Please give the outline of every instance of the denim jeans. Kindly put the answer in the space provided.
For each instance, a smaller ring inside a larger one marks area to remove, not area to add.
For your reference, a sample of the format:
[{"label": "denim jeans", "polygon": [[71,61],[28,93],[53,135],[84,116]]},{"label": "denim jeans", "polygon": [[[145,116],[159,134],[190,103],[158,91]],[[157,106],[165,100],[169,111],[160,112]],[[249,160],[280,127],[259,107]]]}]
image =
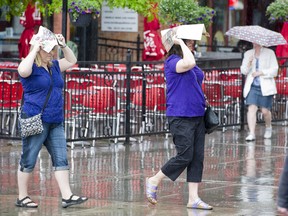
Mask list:
[{"label": "denim jeans", "polygon": [[68,162],[67,157],[67,145],[66,140],[63,123],[56,124],[52,124],[43,122],[44,131],[40,134],[35,135],[23,138],[22,139],[22,152],[20,162],[20,171],[28,173],[33,171],[37,160],[38,155],[42,147],[43,143],[50,155],[52,160],[52,166],[55,171],[60,170],[69,170]]},{"label": "denim jeans", "polygon": [[204,119],[203,117],[168,117],[170,131],[173,137],[173,141],[177,152],[176,156],[171,158],[161,169],[163,173],[173,181],[175,181],[183,171],[187,168],[187,182],[201,182],[202,180],[204,156],[205,132]]}]

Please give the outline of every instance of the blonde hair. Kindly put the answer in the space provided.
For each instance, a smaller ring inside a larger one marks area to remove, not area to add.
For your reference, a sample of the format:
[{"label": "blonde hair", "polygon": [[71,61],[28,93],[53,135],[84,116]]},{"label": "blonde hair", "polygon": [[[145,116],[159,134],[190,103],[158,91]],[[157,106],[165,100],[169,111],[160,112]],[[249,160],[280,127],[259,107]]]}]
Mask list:
[{"label": "blonde hair", "polygon": [[[36,55],[35,61],[34,61],[37,66],[39,67],[43,64],[42,63],[41,57],[39,52],[41,51],[38,51]],[[50,67],[53,65],[52,61],[49,61],[47,66]],[[29,52],[33,49],[33,45],[31,45]],[[53,49],[54,51],[54,48]]]}]

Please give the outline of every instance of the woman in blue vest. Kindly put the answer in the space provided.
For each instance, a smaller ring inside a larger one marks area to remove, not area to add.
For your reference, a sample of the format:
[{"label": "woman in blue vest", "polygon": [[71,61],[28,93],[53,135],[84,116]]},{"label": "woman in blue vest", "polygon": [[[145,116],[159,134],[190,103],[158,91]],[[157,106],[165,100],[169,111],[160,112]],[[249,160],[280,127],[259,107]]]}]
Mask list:
[{"label": "woman in blue vest", "polygon": [[156,175],[146,179],[146,196],[149,202],[153,204],[157,204],[157,192],[158,186],[164,177],[168,177],[174,182],[186,168],[187,171],[187,179],[189,191],[189,198],[187,208],[211,210],[212,207],[201,200],[198,195],[198,187],[202,179],[204,155],[205,133],[204,119],[205,105],[205,98],[201,87],[204,77],[204,73],[196,64],[193,53],[195,41],[191,40],[183,40],[174,36],[173,39],[174,44],[168,52],[164,67],[167,86],[167,116],[169,124],[169,128],[172,135],[177,153],[177,155],[171,158],[161,169]]},{"label": "woman in blue vest", "polygon": [[[29,54],[19,63],[18,71],[24,92],[21,113],[22,118],[34,116],[40,113],[45,103],[47,96],[51,86],[51,93],[42,114],[42,118],[44,130],[42,133],[22,138],[22,151],[18,173],[18,187],[19,193],[15,205],[19,207],[33,208],[37,208],[38,204],[29,197],[28,190],[28,182],[37,160],[38,155],[43,144],[50,154],[55,175],[62,197],[62,207],[65,208],[69,206],[85,202],[87,198],[74,195],[71,190],[69,182],[69,169],[67,157],[67,147],[63,123],[64,119],[63,104],[64,106],[63,93],[64,82],[61,73],[74,65],[77,60],[71,49],[65,43],[65,38],[61,35],[56,35],[47,29],[41,26],[37,35],[34,35],[31,41],[33,41]],[[64,54],[64,58],[57,60],[53,60],[53,57],[56,53],[58,43]]]}]

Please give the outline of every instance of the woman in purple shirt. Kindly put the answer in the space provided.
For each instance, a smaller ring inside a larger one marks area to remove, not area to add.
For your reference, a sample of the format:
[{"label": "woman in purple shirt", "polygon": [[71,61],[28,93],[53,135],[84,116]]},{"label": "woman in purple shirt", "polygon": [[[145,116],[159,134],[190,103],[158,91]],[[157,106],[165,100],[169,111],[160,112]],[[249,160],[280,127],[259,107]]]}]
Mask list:
[{"label": "woman in purple shirt", "polygon": [[163,178],[168,177],[174,182],[178,177],[186,168],[187,172],[187,179],[189,191],[189,198],[187,208],[212,210],[213,207],[207,204],[200,199],[198,195],[198,186],[202,179],[204,155],[205,129],[203,116],[205,111],[205,98],[201,87],[204,76],[203,72],[196,64],[193,54],[194,45],[195,41],[191,40],[183,40],[175,37],[173,39],[174,44],[167,54],[168,56],[165,62],[165,73],[167,85],[167,115],[170,131],[173,137],[173,141],[177,152],[176,156],[171,158],[161,169],[156,175],[146,179],[146,195],[149,202],[153,204],[157,204],[157,188]]}]

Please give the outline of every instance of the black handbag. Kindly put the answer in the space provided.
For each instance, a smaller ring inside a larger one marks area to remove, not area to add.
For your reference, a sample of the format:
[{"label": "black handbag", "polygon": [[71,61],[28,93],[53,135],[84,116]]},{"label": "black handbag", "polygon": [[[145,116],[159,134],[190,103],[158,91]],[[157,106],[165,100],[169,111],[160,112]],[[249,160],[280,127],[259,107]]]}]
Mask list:
[{"label": "black handbag", "polygon": [[219,119],[217,114],[209,104],[208,105],[206,108],[204,118],[205,125],[206,131],[204,131],[208,134],[212,133],[219,125],[220,124]]},{"label": "black handbag", "polygon": [[[213,109],[209,103],[205,94],[204,95],[206,103],[206,107],[204,116],[205,130],[206,128],[205,133],[209,134],[213,132],[220,124],[219,120],[218,115]],[[198,82],[199,85],[202,90],[202,87],[200,83]]]}]

